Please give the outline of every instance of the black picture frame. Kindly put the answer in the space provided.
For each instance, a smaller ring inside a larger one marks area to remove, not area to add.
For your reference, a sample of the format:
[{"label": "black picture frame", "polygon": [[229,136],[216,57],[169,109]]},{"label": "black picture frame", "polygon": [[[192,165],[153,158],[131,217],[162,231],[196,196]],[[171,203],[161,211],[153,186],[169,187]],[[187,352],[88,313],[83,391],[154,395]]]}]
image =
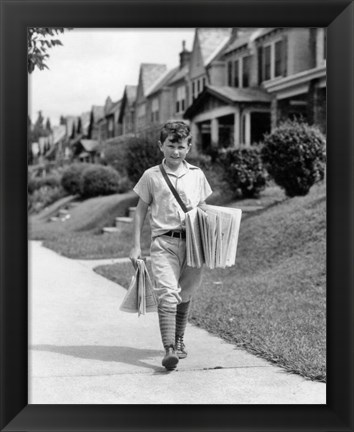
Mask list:
[{"label": "black picture frame", "polygon": [[[79,1],[1,0],[1,144],[0,148],[1,224],[1,361],[0,374],[1,390],[0,431],[126,431],[187,431],[191,430],[216,431],[353,431],[353,205],[353,2],[348,0],[302,1],[285,0],[213,1],[206,0],[180,1],[171,0],[129,1],[83,0]],[[260,27],[289,26],[302,27],[328,27],[327,60],[327,87],[328,109],[327,134],[328,147],[327,192],[328,201],[327,210],[328,232],[327,240],[328,312],[328,373],[326,405],[203,405],[111,405],[27,405],[28,380],[27,311],[28,258],[27,239],[27,72],[26,29],[30,26],[63,27],[224,27],[239,26]]]}]

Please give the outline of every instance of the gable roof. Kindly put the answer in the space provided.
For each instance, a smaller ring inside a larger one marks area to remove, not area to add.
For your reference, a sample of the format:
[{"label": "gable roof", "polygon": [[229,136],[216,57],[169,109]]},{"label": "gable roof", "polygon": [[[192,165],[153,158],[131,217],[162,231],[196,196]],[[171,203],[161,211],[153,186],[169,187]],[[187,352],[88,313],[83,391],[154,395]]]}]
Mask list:
[{"label": "gable roof", "polygon": [[116,112],[120,110],[120,105],[121,107],[122,100],[119,100],[119,101],[112,103],[112,104],[109,110],[107,110],[105,117],[107,117],[112,115]]},{"label": "gable roof", "polygon": [[147,92],[153,85],[167,70],[167,66],[163,64],[153,64],[143,63],[140,67],[140,81],[142,88],[144,97],[147,93]]},{"label": "gable roof", "polygon": [[198,37],[200,48],[204,66],[207,66],[215,57],[225,45],[229,40],[232,33],[232,28],[196,28],[196,37]]},{"label": "gable roof", "polygon": [[80,142],[85,150],[88,152],[92,152],[96,150],[98,146],[98,141],[96,140],[81,139]]},{"label": "gable roof", "polygon": [[59,125],[57,126],[53,126],[52,130],[53,138],[53,144],[55,144],[59,142],[61,140],[65,138],[66,133],[66,129],[65,125]]},{"label": "gable roof", "polygon": [[124,90],[122,99],[121,100],[120,110],[118,118],[118,122],[122,122],[122,120],[126,106],[133,106],[135,102],[137,95],[137,86],[130,85],[126,85]]},{"label": "gable roof", "polygon": [[188,75],[189,70],[189,66],[188,64],[179,69],[177,73],[173,76],[169,83],[170,84],[172,84],[184,78]]},{"label": "gable roof", "polygon": [[93,105],[91,110],[93,117],[93,122],[95,123],[99,121],[100,119],[104,117],[104,107],[102,106]]},{"label": "gable roof", "polygon": [[[134,102],[135,102],[136,97],[137,93],[137,86],[133,85],[126,85],[125,88],[124,93],[126,96],[128,103],[130,104]],[[124,98],[124,95],[123,96]]]},{"label": "gable roof", "polygon": [[82,113],[80,117],[81,117],[81,126],[82,132],[83,134],[87,134],[90,122],[90,112],[86,112]]},{"label": "gable roof", "polygon": [[271,102],[271,96],[265,90],[256,88],[240,88],[225,86],[208,86],[210,94],[220,96],[231,102]]},{"label": "gable roof", "polygon": [[243,32],[240,36],[233,40],[231,43],[227,44],[223,51],[223,54],[226,54],[237,49],[249,44],[253,39],[255,37],[259,34],[259,29],[251,29],[248,31]]},{"label": "gable roof", "polygon": [[211,95],[224,102],[227,104],[233,105],[237,103],[271,103],[271,95],[266,92],[265,90],[252,88],[239,88],[224,86],[206,86],[202,93],[197,98],[184,114],[184,118],[192,118],[193,116],[203,105],[208,96]]},{"label": "gable roof", "polygon": [[146,96],[149,96],[155,93],[163,88],[164,86],[169,84],[171,80],[176,74],[179,70],[179,66],[176,67],[168,71],[164,74],[153,84],[151,88],[146,91]]}]

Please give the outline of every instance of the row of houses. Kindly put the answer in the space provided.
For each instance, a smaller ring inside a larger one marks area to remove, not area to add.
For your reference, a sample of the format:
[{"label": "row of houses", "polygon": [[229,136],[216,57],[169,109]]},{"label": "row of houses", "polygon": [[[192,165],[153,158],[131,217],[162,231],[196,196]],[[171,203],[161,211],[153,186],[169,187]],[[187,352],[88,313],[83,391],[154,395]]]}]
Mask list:
[{"label": "row of houses", "polygon": [[127,137],[140,134],[152,127],[159,126],[170,119],[185,119],[191,126],[195,152],[207,152],[214,147],[249,146],[262,142],[264,133],[271,131],[279,122],[289,118],[297,118],[318,126],[325,134],[326,130],[326,30],[322,28],[196,28],[193,45],[189,52],[183,41],[178,63],[175,68],[169,70],[165,64],[140,64],[138,83],[125,86],[122,98],[114,103],[108,96],[103,106],[93,106],[89,112],[77,117],[67,117],[65,126],[67,141],[64,150],[66,157],[74,156],[84,160],[92,160],[92,155],[101,143],[124,141]]}]

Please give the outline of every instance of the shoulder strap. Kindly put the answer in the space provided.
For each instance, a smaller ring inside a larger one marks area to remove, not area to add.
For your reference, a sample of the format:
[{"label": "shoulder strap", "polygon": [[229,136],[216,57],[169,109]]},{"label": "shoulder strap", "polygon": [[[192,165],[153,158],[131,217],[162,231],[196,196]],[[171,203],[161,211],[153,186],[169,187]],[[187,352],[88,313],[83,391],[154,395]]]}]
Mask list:
[{"label": "shoulder strap", "polygon": [[183,202],[178,193],[172,184],[162,164],[160,164],[159,167],[162,174],[166,182],[174,196],[184,212],[187,213],[188,211],[187,207],[186,206]]}]

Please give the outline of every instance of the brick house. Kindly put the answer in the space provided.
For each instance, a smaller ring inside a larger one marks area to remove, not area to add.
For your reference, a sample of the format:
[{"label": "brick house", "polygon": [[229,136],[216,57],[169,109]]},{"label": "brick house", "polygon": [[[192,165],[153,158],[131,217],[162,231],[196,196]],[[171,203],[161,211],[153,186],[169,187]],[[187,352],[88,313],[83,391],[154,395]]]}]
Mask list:
[{"label": "brick house", "polygon": [[190,106],[193,102],[203,90],[207,84],[218,85],[223,84],[224,78],[224,62],[218,62],[217,57],[220,52],[230,40],[232,36],[232,28],[197,28],[195,33],[192,52],[190,58],[189,74],[188,78],[189,82],[189,104]]},{"label": "brick house", "polygon": [[135,108],[135,129],[137,133],[142,132],[151,125],[151,116],[152,110],[155,110],[155,106],[150,105],[147,100],[147,96],[159,80],[167,73],[167,69],[166,65],[160,64],[149,64],[143,63],[140,67]]},{"label": "brick house", "polygon": [[[93,140],[99,140],[100,136],[100,131],[103,129],[102,122],[100,126],[100,121],[103,119],[105,115],[104,106],[101,106],[93,105],[91,109],[90,116],[90,120],[88,129],[87,138]],[[107,100],[106,103],[107,105]]]},{"label": "brick house", "polygon": [[118,118],[118,122],[120,126],[119,129],[120,133],[123,135],[133,134],[135,131],[135,105],[137,94],[137,86],[133,85],[126,85],[123,94],[121,101],[119,113]]},{"label": "brick house", "polygon": [[264,134],[274,128],[279,121],[288,118],[299,117],[312,123],[320,123],[323,127],[325,116],[325,85],[324,34],[323,29],[296,28],[269,28],[265,29],[250,29],[240,32],[235,29],[230,33],[229,41],[213,59],[207,69],[208,80],[204,89],[197,95],[183,116],[191,121],[192,133],[199,151],[207,151],[214,146],[225,147],[230,146],[251,145],[262,141]]},{"label": "brick house", "polygon": [[105,110],[105,137],[101,136],[101,140],[107,140],[122,134],[122,127],[118,120],[119,120],[119,117],[121,106],[122,101],[120,100],[111,104],[110,107]]},{"label": "brick house", "polygon": [[[263,75],[262,85],[272,96],[272,128],[280,121],[289,118],[301,118],[310,124],[317,124],[324,133],[326,130],[326,30],[322,28],[314,28],[292,29],[284,28],[282,29],[275,29],[267,34],[258,36],[255,41],[257,47],[264,50],[266,56],[263,61],[265,69],[269,69],[273,75]],[[285,58],[286,64],[285,73],[281,75],[276,75],[277,50],[281,39],[287,48],[288,54]]]},{"label": "brick house", "polygon": [[150,115],[153,123],[163,124],[170,119],[182,119],[184,113],[187,107],[189,93],[189,67],[191,52],[186,49],[184,40],[182,43],[182,50],[179,55],[180,58],[179,65],[166,73],[155,85],[150,91],[147,96]]}]

